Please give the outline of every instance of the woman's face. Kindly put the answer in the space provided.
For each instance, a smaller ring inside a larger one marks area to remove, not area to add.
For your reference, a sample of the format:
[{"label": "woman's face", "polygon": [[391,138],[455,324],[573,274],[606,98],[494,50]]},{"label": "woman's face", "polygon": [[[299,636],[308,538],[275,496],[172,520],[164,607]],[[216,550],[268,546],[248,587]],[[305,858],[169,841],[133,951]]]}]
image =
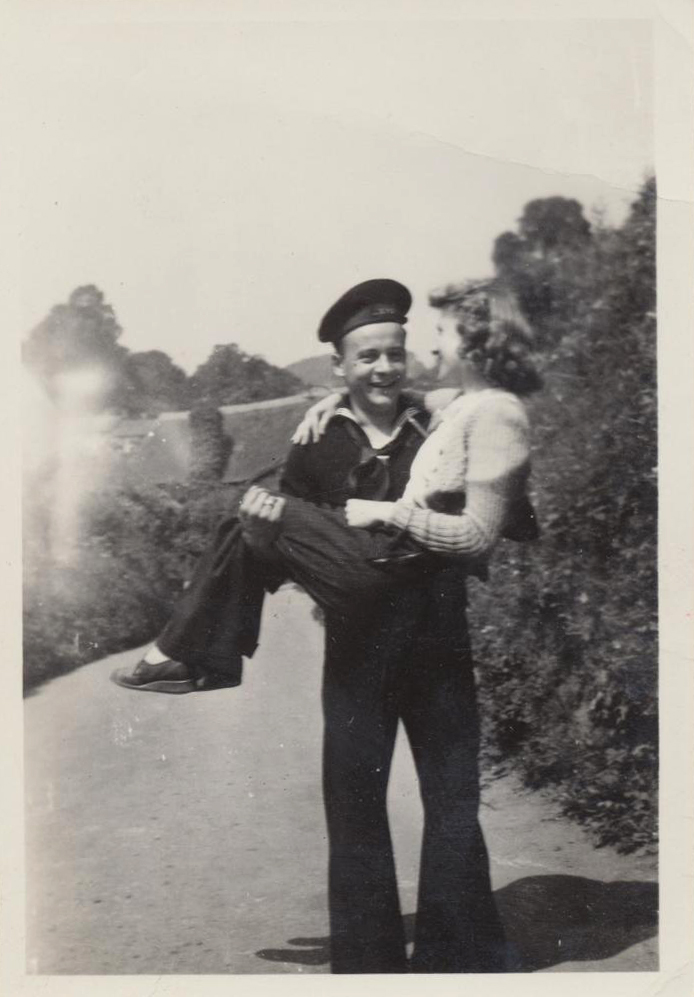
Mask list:
[{"label": "woman's face", "polygon": [[461,359],[460,353],[463,343],[459,328],[460,319],[452,311],[442,310],[439,314],[436,326],[436,345],[432,352],[437,359],[437,378],[442,381],[455,381],[460,372],[465,361]]}]

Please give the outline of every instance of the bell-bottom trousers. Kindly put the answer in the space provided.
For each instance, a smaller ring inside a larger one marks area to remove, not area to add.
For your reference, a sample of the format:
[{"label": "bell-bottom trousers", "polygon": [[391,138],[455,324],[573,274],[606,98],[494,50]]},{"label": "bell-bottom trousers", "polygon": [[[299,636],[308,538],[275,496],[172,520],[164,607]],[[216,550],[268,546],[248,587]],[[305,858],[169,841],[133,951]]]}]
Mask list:
[{"label": "bell-bottom trousers", "polygon": [[[504,972],[506,965],[504,935],[491,892],[488,857],[478,820],[479,798],[478,758],[479,734],[473,671],[465,634],[464,605],[452,605],[451,596],[459,596],[460,584],[443,573],[422,589],[410,588],[357,627],[353,620],[328,613],[323,698],[324,718],[324,799],[329,839],[329,898],[332,972],[339,973],[393,973],[411,971],[425,973]],[[414,757],[424,812],[424,823],[412,961],[408,967],[386,804],[386,794],[397,728],[401,719]]]}]

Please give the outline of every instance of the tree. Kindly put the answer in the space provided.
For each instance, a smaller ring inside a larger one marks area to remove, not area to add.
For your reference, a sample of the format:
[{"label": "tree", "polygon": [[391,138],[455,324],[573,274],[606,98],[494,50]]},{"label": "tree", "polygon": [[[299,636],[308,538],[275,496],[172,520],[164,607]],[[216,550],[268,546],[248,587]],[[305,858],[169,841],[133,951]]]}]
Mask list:
[{"label": "tree", "polygon": [[492,257],[496,272],[516,295],[522,309],[530,320],[538,329],[543,318],[552,310],[552,282],[553,266],[547,260],[532,252],[527,242],[515,233],[505,231],[494,242]]},{"label": "tree", "polygon": [[539,252],[545,256],[552,252],[580,247],[590,238],[590,223],[584,218],[582,206],[577,200],[555,196],[548,198],[538,199],[528,202],[525,207],[518,226],[521,239],[524,240],[531,252]]},{"label": "tree", "polygon": [[[32,330],[23,346],[23,360],[41,382],[51,397],[56,398],[68,391],[80,391],[89,396],[83,402],[97,408],[112,408],[130,412],[134,387],[127,370],[128,351],[117,342],[123,332],[112,307],[105,301],[104,295],[95,285],[85,285],[74,290],[66,303],[54,306],[47,317]],[[75,378],[70,388],[66,387],[64,375],[85,375],[81,382]]]},{"label": "tree", "polygon": [[513,271],[522,267],[523,260],[527,247],[523,239],[515,233],[507,231],[496,238],[493,248],[492,260],[497,271]]},{"label": "tree", "polygon": [[163,411],[178,411],[187,410],[189,403],[189,385],[188,378],[184,371],[174,363],[165,352],[157,350],[132,353],[127,357],[127,368],[134,387],[135,397],[142,414],[155,415]]},{"label": "tree", "polygon": [[591,243],[591,228],[578,201],[557,196],[530,201],[526,204],[518,224],[518,232],[504,232],[495,240],[492,257],[497,275],[504,280],[515,293],[524,311],[537,330],[539,344],[544,345],[553,340],[547,334],[547,322],[559,312],[564,313],[573,307],[571,296],[567,294],[567,283],[573,287],[575,268],[585,265],[585,248]]},{"label": "tree", "polygon": [[233,404],[280,397],[297,393],[304,387],[303,383],[291,373],[273,366],[261,357],[246,354],[235,344],[215,345],[207,361],[199,366],[191,378],[191,397],[196,402],[218,405]]}]

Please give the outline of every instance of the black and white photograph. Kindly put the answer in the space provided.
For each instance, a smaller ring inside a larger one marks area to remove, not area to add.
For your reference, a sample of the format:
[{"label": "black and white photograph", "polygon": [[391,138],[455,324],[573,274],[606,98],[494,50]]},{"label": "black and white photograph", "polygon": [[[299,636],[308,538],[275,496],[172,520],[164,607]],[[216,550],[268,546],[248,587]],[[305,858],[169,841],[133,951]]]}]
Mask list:
[{"label": "black and white photograph", "polygon": [[[329,976],[360,976],[341,993],[383,985],[398,993],[537,993],[537,977],[562,973],[562,993],[630,994],[690,992],[692,970],[668,925],[684,926],[692,900],[666,902],[687,865],[682,770],[692,768],[688,733],[679,768],[668,746],[684,725],[686,644],[673,625],[691,623],[691,473],[662,484],[691,455],[676,375],[692,365],[690,284],[662,247],[692,204],[678,206],[677,171],[658,150],[692,100],[659,82],[665,54],[692,43],[675,25],[692,17],[692,4],[619,5],[424,3],[200,2],[32,0],[11,5],[3,58],[13,95],[5,101],[11,191],[8,337],[20,358],[11,377],[12,424],[21,440],[21,534],[7,559],[18,568],[16,691],[16,742],[6,753],[19,839],[3,894],[21,913],[3,923],[14,993],[81,994],[88,980],[105,993],[165,993],[247,992],[245,986],[332,985]],[[686,342],[678,355],[673,329],[684,315]]]}]

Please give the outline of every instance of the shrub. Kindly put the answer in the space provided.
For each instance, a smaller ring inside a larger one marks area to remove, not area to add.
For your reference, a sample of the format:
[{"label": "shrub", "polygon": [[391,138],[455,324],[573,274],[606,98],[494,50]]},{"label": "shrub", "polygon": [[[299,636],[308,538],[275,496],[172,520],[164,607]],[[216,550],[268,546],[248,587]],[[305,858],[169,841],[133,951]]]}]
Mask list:
[{"label": "shrub", "polygon": [[208,483],[203,486],[144,487],[102,491],[92,496],[83,511],[82,536],[68,563],[56,563],[34,516],[25,536],[24,615],[24,671],[26,689],[103,655],[139,645],[154,638],[168,618],[174,604],[221,515],[235,499],[236,490]]},{"label": "shrub", "polygon": [[543,532],[541,542],[524,548],[506,544],[506,557],[499,556],[492,590],[475,589],[471,605],[490,758],[518,765],[530,786],[554,786],[567,812],[591,828],[601,843],[613,843],[625,851],[655,844],[657,817],[657,594],[656,549],[657,485],[655,322],[655,186],[648,181],[621,230],[597,230],[589,241],[555,258],[546,274],[552,305],[540,320],[542,342],[553,344],[545,372],[546,390],[531,403],[535,431],[534,484]]}]

